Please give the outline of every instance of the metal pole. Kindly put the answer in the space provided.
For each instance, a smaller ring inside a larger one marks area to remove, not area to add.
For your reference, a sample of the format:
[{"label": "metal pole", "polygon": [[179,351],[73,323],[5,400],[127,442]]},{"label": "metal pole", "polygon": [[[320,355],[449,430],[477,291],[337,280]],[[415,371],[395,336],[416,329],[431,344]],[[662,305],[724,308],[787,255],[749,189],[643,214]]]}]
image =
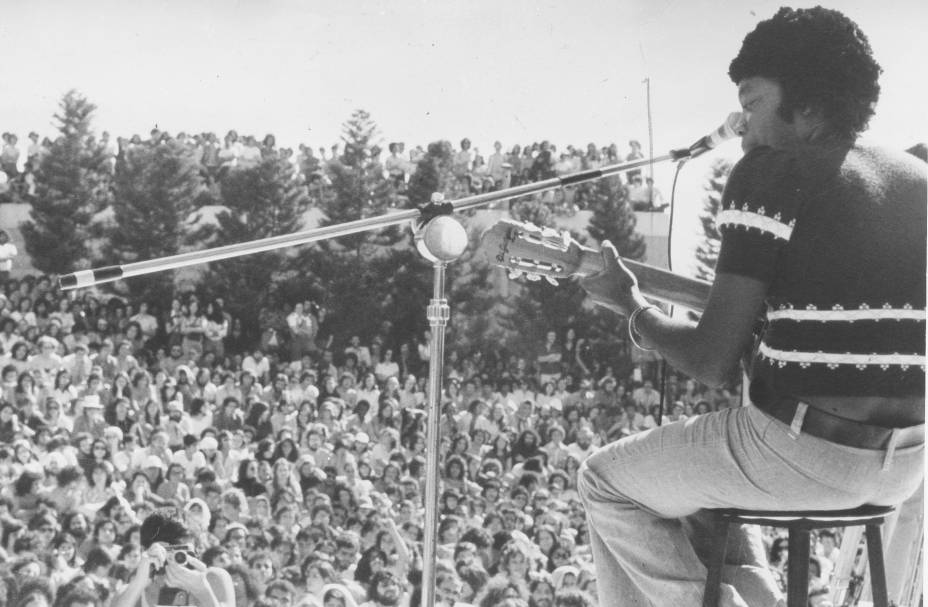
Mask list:
[{"label": "metal pole", "polygon": [[654,149],[653,140],[653,130],[650,85],[650,78],[646,78],[646,93],[647,113],[649,142],[649,176],[653,181],[653,164],[655,160],[653,153]]},{"label": "metal pole", "polygon": [[646,87],[647,118],[648,124],[649,146],[649,159],[648,176],[651,181],[649,189],[649,209],[653,211],[653,181],[654,177],[653,168],[653,164],[655,160],[653,154],[653,128],[651,108],[650,81],[649,77],[645,79]]},{"label": "metal pole", "polygon": [[426,461],[425,516],[421,607],[433,607],[435,600],[435,567],[438,542],[437,532],[438,528],[439,507],[438,485],[440,470],[439,462],[441,407],[445,329],[450,316],[450,308],[445,297],[445,262],[434,262],[433,295],[427,308],[427,316],[431,328],[427,431],[426,439],[428,450]]}]

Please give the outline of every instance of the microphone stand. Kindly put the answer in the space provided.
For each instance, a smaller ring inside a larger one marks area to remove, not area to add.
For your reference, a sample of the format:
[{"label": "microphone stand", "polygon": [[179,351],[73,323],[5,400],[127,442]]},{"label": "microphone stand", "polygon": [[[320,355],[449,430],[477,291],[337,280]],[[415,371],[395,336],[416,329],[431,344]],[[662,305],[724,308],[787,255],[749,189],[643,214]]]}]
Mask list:
[{"label": "microphone stand", "polygon": [[659,157],[626,162],[514,187],[509,189],[466,197],[449,203],[444,202],[441,193],[433,194],[431,202],[422,207],[300,232],[171,256],[158,259],[80,271],[59,277],[59,287],[65,290],[86,287],[140,275],[199,264],[333,238],[413,221],[419,252],[433,264],[433,295],[427,308],[427,316],[431,328],[428,400],[427,405],[427,450],[425,500],[425,523],[423,549],[422,607],[435,607],[435,564],[437,559],[438,495],[441,406],[445,331],[451,313],[445,291],[445,271],[448,263],[459,257],[466,247],[467,241],[463,227],[450,216],[456,211],[468,210],[495,202],[615,175],[659,161],[682,159],[680,151]]},{"label": "microphone stand", "polygon": [[[428,306],[426,315],[430,325],[429,364],[429,383],[428,387],[426,441],[429,456],[426,460],[426,478],[424,508],[425,512],[421,603],[421,607],[434,607],[435,601],[437,551],[438,545],[439,501],[438,486],[440,473],[441,411],[445,333],[447,323],[450,318],[450,309],[445,292],[445,272],[449,258],[440,258],[426,245],[427,251],[419,250],[433,262],[433,294]],[[438,217],[423,226],[422,231],[428,230],[437,223]]]}]

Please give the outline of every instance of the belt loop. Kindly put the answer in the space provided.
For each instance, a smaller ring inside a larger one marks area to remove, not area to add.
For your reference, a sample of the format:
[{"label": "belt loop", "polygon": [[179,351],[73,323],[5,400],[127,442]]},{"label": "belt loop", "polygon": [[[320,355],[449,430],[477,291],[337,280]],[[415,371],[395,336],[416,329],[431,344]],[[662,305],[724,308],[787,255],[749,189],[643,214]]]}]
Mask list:
[{"label": "belt loop", "polygon": [[893,458],[901,432],[900,428],[893,428],[887,446],[883,464],[882,471],[888,471],[891,467]]},{"label": "belt loop", "polygon": [[796,405],[796,410],[793,417],[788,434],[794,439],[798,439],[808,407],[809,407],[806,403],[799,401]]}]

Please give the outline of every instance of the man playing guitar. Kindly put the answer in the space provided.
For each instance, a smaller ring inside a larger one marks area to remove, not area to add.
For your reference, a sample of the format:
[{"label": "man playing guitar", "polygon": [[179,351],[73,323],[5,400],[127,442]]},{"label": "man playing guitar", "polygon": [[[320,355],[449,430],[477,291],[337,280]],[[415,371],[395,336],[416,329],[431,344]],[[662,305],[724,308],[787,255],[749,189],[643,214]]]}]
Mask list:
[{"label": "man playing guitar", "polygon": [[[704,562],[708,544],[703,510],[730,507],[773,510],[847,509],[865,504],[898,505],[915,491],[923,479],[924,424],[926,192],[925,164],[906,154],[857,142],[878,99],[880,70],[864,33],[844,14],[819,7],[806,10],[783,9],[748,34],[729,71],[745,113],[744,156],[731,173],[717,220],[723,238],[716,278],[699,323],[669,318],[642,296],[632,275],[608,242],[603,245],[603,271],[580,282],[595,302],[629,318],[629,334],[639,347],[657,350],[670,364],[709,385],[723,383],[751,343],[756,317],[765,313],[767,326],[751,362],[751,404],[673,423],[614,442],[591,456],[580,469],[578,488],[586,506],[600,597],[606,605],[701,605],[706,573]],[[723,605],[767,606],[782,600],[769,572],[758,532],[743,527],[731,556],[738,561],[723,572]]]}]

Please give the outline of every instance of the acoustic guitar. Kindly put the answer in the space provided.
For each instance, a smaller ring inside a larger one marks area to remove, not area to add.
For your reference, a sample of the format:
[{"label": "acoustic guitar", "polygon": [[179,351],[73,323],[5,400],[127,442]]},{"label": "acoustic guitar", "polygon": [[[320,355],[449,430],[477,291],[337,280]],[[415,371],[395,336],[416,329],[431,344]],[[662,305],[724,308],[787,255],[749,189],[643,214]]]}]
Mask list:
[{"label": "acoustic guitar", "polygon": [[[601,252],[582,245],[572,238],[568,232],[510,220],[501,220],[482,235],[482,247],[495,264],[509,269],[511,277],[524,276],[530,280],[545,279],[552,284],[558,284],[557,280],[594,274],[603,269]],[[665,303],[685,307],[695,311],[702,311],[709,296],[711,284],[705,281],[685,276],[651,265],[623,258],[623,262],[637,277],[640,290],[645,296]]]}]

